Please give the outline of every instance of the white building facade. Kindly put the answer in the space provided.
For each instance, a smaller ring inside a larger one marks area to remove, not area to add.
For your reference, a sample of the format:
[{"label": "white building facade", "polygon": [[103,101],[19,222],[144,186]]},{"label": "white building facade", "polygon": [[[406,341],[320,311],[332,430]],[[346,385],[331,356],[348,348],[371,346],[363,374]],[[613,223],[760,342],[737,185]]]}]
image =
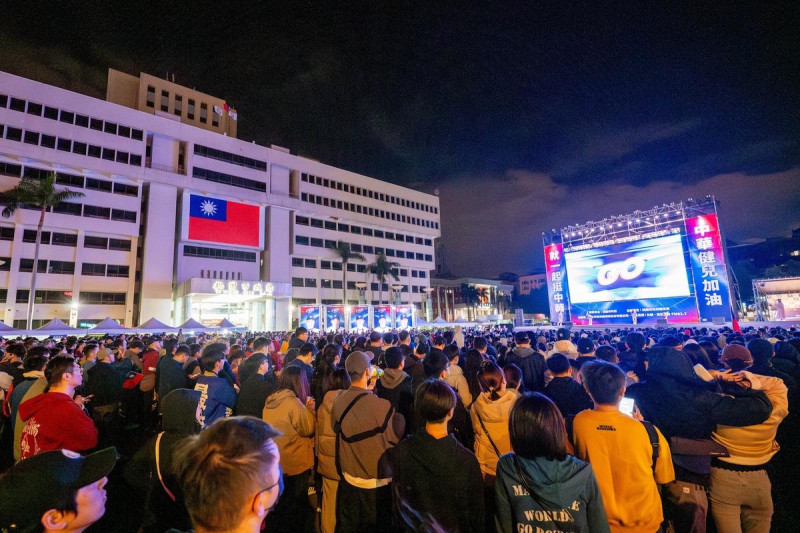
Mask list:
[{"label": "white building facade", "polygon": [[[345,278],[343,265],[332,248],[342,240],[367,260],[346,265],[347,305],[378,303],[380,291],[385,303],[414,304],[421,313],[426,305],[434,262],[434,241],[439,235],[439,198],[294,155],[284,148],[259,146],[213,130],[211,121],[232,132],[229,122],[239,118],[210,99],[202,104],[203,94],[171,84],[165,88],[139,87],[148,100],[125,106],[0,72],[0,191],[14,187],[22,176],[40,178],[55,171],[58,185],[85,194],[46,214],[38,266],[33,263],[38,210],[20,209],[11,217],[0,219],[0,320],[11,326],[24,327],[33,268],[38,268],[34,327],[56,317],[85,328],[108,316],[130,327],[153,317],[176,326],[191,317],[209,324],[225,318],[255,330],[287,330],[302,304],[342,304]],[[239,239],[238,230],[210,237],[191,230],[191,198],[254,214],[257,228],[244,228],[253,240]],[[397,264],[398,282],[391,277],[381,288],[365,267],[381,252]],[[208,113],[208,128],[195,125],[185,117],[195,107]],[[159,96],[151,107],[151,93]]]}]

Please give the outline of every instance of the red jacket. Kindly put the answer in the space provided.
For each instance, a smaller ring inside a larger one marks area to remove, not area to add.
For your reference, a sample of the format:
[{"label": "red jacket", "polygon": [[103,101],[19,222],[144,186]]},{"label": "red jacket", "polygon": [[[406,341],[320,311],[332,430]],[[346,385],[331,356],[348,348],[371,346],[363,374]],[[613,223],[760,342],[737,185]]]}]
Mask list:
[{"label": "red jacket", "polygon": [[25,459],[42,452],[64,449],[80,452],[85,452],[97,446],[98,440],[98,432],[91,418],[66,394],[57,392],[49,392],[34,397],[22,403],[19,408],[20,417],[25,424],[21,440],[21,458]]},{"label": "red jacket", "polygon": [[153,349],[149,349],[142,354],[141,358],[143,370],[142,373],[145,376],[156,373],[157,364],[159,359],[159,352]]}]

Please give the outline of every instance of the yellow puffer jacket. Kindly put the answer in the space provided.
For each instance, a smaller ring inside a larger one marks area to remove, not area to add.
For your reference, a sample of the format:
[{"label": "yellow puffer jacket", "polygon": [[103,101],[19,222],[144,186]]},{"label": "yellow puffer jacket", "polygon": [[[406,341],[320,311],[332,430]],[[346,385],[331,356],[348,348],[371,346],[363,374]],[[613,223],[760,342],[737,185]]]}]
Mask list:
[{"label": "yellow puffer jacket", "polygon": [[280,461],[283,472],[287,475],[296,475],[304,472],[312,468],[314,463],[314,452],[315,414],[303,404],[291,390],[280,389],[267,398],[263,412],[262,419],[282,434],[274,439],[280,451]]},{"label": "yellow puffer jacket", "polygon": [[769,418],[764,423],[742,427],[735,427],[718,425],[716,430],[712,435],[713,440],[725,446],[730,454],[729,458],[720,458],[721,461],[739,465],[757,466],[766,463],[776,454],[780,447],[775,440],[779,424],[788,414],[788,393],[787,388],[783,381],[779,378],[760,375],[754,375],[749,372],[744,372],[745,377],[751,381],[754,389],[763,391],[774,407]]},{"label": "yellow puffer jacket", "polygon": [[335,460],[335,448],[336,436],[332,428],[331,415],[331,411],[335,398],[343,391],[339,390],[333,390],[326,393],[322,403],[317,409],[316,445],[317,463],[317,472],[323,476],[330,479],[339,480],[339,476],[336,469]]},{"label": "yellow puffer jacket", "polygon": [[491,443],[478,418],[480,417],[494,444],[502,455],[510,452],[511,448],[508,424],[510,411],[519,394],[516,390],[508,390],[498,399],[493,401],[489,399],[489,393],[481,393],[473,402],[470,409],[470,414],[475,435],[475,453],[483,473],[486,474],[495,475],[496,467],[499,457]]}]

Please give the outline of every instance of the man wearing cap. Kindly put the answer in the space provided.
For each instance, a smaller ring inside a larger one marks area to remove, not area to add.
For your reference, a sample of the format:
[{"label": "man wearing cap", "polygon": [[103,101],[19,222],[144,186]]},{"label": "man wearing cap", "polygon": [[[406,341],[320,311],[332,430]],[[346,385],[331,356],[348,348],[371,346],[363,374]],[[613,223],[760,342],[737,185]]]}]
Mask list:
[{"label": "man wearing cap", "polygon": [[523,382],[526,389],[532,392],[541,392],[544,388],[544,374],[546,370],[546,365],[544,357],[540,354],[532,349],[530,345],[530,340],[525,332],[516,332],[514,336],[515,346],[506,357],[506,363],[512,363],[518,366],[523,372]]},{"label": "man wearing cap", "polygon": [[389,402],[374,395],[372,391],[377,381],[377,376],[373,376],[372,354],[354,350],[346,359],[345,368],[351,379],[351,386],[334,400],[331,415],[332,426],[337,436],[336,456],[337,468],[342,474],[337,493],[336,532],[359,531],[375,528],[378,524],[378,512],[387,513],[391,510],[390,478],[382,476],[379,470],[379,462],[386,451],[395,445],[403,434],[405,423],[404,417],[395,411]]},{"label": "man wearing cap", "polygon": [[39,532],[64,532],[81,533],[105,514],[107,476],[112,470],[117,458],[115,448],[108,448],[83,457],[73,451],[65,450],[44,452],[16,464],[0,481],[0,531]]}]

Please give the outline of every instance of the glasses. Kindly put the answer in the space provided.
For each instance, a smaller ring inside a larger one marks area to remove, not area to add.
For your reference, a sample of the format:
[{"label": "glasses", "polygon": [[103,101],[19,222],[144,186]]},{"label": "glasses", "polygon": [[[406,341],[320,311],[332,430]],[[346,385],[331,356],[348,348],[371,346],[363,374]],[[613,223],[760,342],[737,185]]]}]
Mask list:
[{"label": "glasses", "polygon": [[279,501],[284,491],[284,484],[283,473],[282,469],[279,464],[279,472],[278,481],[267,487],[260,489],[255,496],[256,500],[262,493],[272,490],[277,485],[279,488],[278,496],[276,498],[273,504],[267,510],[267,514],[271,513],[276,508]]}]

